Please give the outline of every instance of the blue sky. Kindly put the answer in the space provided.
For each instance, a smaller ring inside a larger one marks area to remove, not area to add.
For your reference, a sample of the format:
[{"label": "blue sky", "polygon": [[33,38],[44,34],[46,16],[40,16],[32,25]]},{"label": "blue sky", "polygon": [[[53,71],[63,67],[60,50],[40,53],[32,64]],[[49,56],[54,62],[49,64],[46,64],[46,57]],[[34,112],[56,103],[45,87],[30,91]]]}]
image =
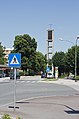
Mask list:
[{"label": "blue sky", "polygon": [[47,35],[47,31],[49,28],[49,24],[52,24],[52,29],[54,29],[54,52],[58,51],[62,51],[66,52],[68,48],[69,48],[73,45],[72,44],[67,42],[63,42],[59,41],[59,38],[63,38],[63,40],[68,40],[74,43],[75,43],[76,38],[79,33],[79,0],[0,0],[0,42],[6,47],[10,47],[10,49],[13,45],[14,40],[16,35],[28,34],[36,39],[38,46],[37,50],[38,50],[44,54],[46,53],[46,45]]}]

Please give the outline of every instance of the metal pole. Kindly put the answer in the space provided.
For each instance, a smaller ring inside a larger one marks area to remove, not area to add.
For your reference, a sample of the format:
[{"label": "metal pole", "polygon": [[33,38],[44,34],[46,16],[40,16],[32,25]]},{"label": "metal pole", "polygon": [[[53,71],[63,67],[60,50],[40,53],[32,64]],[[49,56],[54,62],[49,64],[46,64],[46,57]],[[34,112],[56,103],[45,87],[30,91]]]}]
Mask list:
[{"label": "metal pole", "polygon": [[[75,62],[74,60],[75,66],[75,83],[76,81],[76,71],[77,65],[76,67],[77,63],[77,54],[76,50],[77,44],[77,40],[76,38],[75,50],[75,57],[74,55],[75,59]],[[61,38],[58,40],[63,41],[64,41],[72,43],[74,46],[74,43],[68,40],[64,40]]]},{"label": "metal pole", "polygon": [[77,44],[77,40],[76,38],[75,50],[75,81],[76,83],[76,79],[77,71],[77,50],[76,52]]},{"label": "metal pole", "polygon": [[75,80],[76,82],[77,70],[77,40],[79,39],[79,35],[78,35],[76,40],[75,49]]},{"label": "metal pole", "polygon": [[[77,70],[77,40],[79,39],[79,35],[78,35],[76,40],[75,47],[75,82],[76,82]],[[63,38],[58,39],[61,41],[66,41],[71,43],[74,44],[73,42],[66,40],[61,39]]]},{"label": "metal pole", "polygon": [[16,104],[16,68],[14,68],[14,110],[15,112]]}]

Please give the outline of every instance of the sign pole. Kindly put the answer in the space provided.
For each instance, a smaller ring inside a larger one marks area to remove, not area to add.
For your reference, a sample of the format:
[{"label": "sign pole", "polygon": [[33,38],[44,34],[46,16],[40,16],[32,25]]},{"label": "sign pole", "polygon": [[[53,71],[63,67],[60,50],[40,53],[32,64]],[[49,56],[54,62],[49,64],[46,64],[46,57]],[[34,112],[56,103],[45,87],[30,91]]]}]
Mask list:
[{"label": "sign pole", "polygon": [[[14,106],[13,107],[15,112],[15,108],[19,108],[17,107],[16,106],[16,68],[20,68],[21,66],[21,54],[19,53],[13,53],[9,54],[9,67],[13,67],[14,69]],[[10,106],[9,105],[9,107],[10,107]]]},{"label": "sign pole", "polygon": [[16,68],[14,68],[14,110],[15,112],[16,104]]}]

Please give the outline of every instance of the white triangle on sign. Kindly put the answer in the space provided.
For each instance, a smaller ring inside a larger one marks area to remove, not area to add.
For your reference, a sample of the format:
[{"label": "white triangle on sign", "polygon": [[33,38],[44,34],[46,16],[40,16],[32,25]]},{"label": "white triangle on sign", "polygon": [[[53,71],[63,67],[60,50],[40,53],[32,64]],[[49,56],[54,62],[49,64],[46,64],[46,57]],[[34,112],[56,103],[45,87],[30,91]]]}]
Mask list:
[{"label": "white triangle on sign", "polygon": [[19,64],[19,63],[15,55],[14,56],[11,62],[9,63],[12,64]]}]

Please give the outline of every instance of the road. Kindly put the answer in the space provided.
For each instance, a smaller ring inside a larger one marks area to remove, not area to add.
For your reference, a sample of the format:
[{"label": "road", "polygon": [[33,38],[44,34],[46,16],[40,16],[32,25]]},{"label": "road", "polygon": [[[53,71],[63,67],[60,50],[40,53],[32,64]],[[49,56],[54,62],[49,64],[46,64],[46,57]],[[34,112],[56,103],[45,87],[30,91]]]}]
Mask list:
[{"label": "road", "polygon": [[[51,83],[46,83],[42,81],[39,81],[42,79],[39,77],[23,77],[25,78],[21,80],[17,80],[16,83],[16,101],[18,101],[23,100],[28,99],[26,100],[40,97],[44,97],[57,96],[70,96],[78,94],[79,93],[75,90],[69,87],[62,85],[55,84]],[[14,82],[15,81],[11,80],[10,81],[2,83],[0,83],[0,107],[5,106],[3,105],[8,105],[12,103],[14,99]]]}]

